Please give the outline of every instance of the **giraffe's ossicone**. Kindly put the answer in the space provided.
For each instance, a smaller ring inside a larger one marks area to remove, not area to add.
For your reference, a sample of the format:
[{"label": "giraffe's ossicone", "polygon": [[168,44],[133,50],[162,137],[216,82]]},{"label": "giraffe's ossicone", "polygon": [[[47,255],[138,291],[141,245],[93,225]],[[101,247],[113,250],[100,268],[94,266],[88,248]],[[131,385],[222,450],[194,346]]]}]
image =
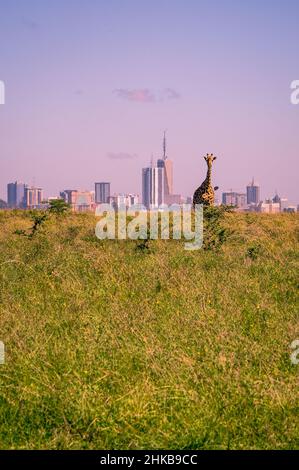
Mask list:
[{"label": "giraffe's ossicone", "polygon": [[194,193],[193,198],[193,206],[196,204],[202,204],[208,206],[214,206],[215,196],[214,190],[218,190],[218,187],[213,187],[211,183],[211,173],[212,165],[213,161],[217,158],[212,154],[207,154],[204,158],[208,166],[207,170],[207,174],[205,179],[202,184],[198,187]]}]

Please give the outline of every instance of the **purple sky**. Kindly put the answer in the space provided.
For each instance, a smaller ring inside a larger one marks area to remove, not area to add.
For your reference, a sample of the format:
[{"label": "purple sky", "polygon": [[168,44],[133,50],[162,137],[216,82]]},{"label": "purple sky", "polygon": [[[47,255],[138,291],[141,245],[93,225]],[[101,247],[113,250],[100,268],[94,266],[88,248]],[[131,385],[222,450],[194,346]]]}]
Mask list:
[{"label": "purple sky", "polygon": [[6,199],[6,183],[17,179],[42,186],[46,195],[55,195],[61,190],[70,188],[93,189],[94,181],[111,181],[113,192],[141,192],[141,168],[149,163],[152,152],[155,159],[162,154],[163,129],[167,129],[168,154],[174,163],[174,191],[190,196],[205,177],[204,153],[212,152],[218,156],[214,169],[214,183],[220,187],[219,192],[230,189],[243,190],[253,175],[261,185],[263,197],[273,196],[276,188],[281,196],[286,196],[294,203],[298,203],[299,107],[290,103],[290,83],[299,77],[299,4],[298,0],[150,0],[0,0],[0,78],[6,85],[6,104],[0,106],[0,198]]}]

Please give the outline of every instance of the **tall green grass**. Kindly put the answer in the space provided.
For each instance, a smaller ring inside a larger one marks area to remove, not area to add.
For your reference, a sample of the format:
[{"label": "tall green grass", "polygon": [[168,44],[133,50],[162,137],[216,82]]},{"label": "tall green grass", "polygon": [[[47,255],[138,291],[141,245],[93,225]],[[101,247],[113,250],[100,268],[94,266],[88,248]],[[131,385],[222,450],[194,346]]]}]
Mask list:
[{"label": "tall green grass", "polygon": [[0,339],[6,347],[5,365],[0,365],[0,448],[5,449],[162,449],[286,449],[299,448],[298,367],[290,362],[290,343],[299,336],[298,279],[298,244],[299,224],[297,215],[226,214],[224,224],[233,233],[218,251],[201,250],[186,252],[182,241],[149,241],[149,250],[137,250],[135,241],[99,240],[94,236],[95,218],[91,215],[72,215],[48,219],[31,239],[13,232],[30,229],[31,223],[27,212],[3,211],[0,215]]}]

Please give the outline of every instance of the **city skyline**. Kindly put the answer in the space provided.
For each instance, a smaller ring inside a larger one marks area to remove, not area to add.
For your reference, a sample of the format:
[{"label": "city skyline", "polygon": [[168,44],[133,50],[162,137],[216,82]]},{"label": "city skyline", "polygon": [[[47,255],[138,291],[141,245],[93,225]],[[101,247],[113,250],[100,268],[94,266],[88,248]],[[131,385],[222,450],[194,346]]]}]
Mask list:
[{"label": "city skyline", "polygon": [[[52,199],[64,199],[72,208],[79,207],[94,211],[97,205],[108,203],[118,207],[128,201],[129,206],[142,203],[147,209],[155,209],[164,205],[191,203],[192,199],[189,195],[174,194],[172,183],[169,187],[169,176],[173,178],[173,162],[169,159],[171,175],[165,173],[165,167],[160,165],[163,159],[157,159],[156,166],[151,158],[151,163],[148,167],[142,168],[141,181],[141,193],[111,192],[111,182],[94,182],[94,190],[77,188],[60,190],[59,194],[43,197],[44,192],[42,188],[28,185],[19,181],[7,183],[7,208],[14,208],[27,209],[32,207],[43,208],[46,203]],[[265,198],[261,198],[261,185],[252,177],[243,192],[231,189],[219,192],[216,198],[216,204],[232,205],[242,210],[256,209],[260,207],[260,212],[268,212],[269,206],[272,213],[272,206],[276,208],[274,212],[279,212],[288,209],[299,211],[299,204],[293,202],[283,195],[279,195],[276,189],[275,194]],[[165,149],[165,136],[163,145]]]},{"label": "city skyline", "polygon": [[[166,131],[164,131],[162,149],[162,154],[157,158],[155,164],[152,154],[149,165],[142,168],[141,183],[137,192],[129,191],[111,191],[111,185],[113,188],[113,183],[109,177],[109,181],[93,182],[93,190],[89,188],[78,187],[74,190],[74,184],[67,189],[61,190],[55,194],[47,194],[47,191],[43,192],[45,199],[55,197],[58,195],[64,198],[64,193],[76,192],[94,192],[94,200],[95,204],[106,203],[113,197],[132,194],[140,196],[141,199],[146,207],[157,206],[164,204],[180,204],[181,200],[191,198],[190,194],[182,194],[174,193],[173,179],[174,173],[173,169],[174,167],[173,162],[166,153],[167,148]],[[255,202],[271,200],[279,195],[276,187],[273,193],[262,197],[261,187],[253,175],[252,178],[246,185],[245,192],[232,187],[217,190],[216,200],[225,204],[229,201],[237,201],[245,198],[248,204]],[[29,185],[16,180],[7,184],[7,198],[0,198],[9,204],[9,188],[15,184],[24,186],[24,190],[35,186],[35,182]],[[280,197],[285,198],[291,203],[299,206],[298,202],[289,200],[286,194],[280,194]],[[242,203],[237,206],[244,207],[244,201]],[[127,175],[127,180],[130,181],[130,175]],[[67,201],[69,196],[66,196]]]},{"label": "city skyline", "polygon": [[25,180],[32,184],[34,180],[46,190],[47,195],[57,194],[64,187],[91,188],[94,177],[106,182],[113,174],[114,188],[121,192],[140,192],[140,168],[147,166],[152,152],[156,158],[162,157],[161,138],[164,129],[168,129],[168,152],[176,167],[173,184],[179,194],[190,195],[200,182],[206,170],[201,156],[213,151],[218,157],[213,177],[220,191],[245,187],[252,174],[262,183],[264,197],[269,197],[276,188],[293,202],[299,202],[297,176],[299,149],[298,131],[299,107],[290,103],[291,83],[298,78],[299,64],[292,46],[299,42],[298,18],[299,6],[297,1],[273,2],[200,1],[168,1],[138,2],[133,0],[104,2],[69,2],[27,0],[24,4],[14,0],[1,4],[0,29],[0,78],[5,84],[5,104],[0,106],[0,198],[5,199],[6,181]]},{"label": "city skyline", "polygon": [[[260,188],[260,198],[265,200],[274,197],[277,192],[283,197],[285,197],[293,204],[299,204],[299,197],[296,199],[291,199],[287,193],[283,193],[278,189],[280,185],[276,185],[273,190],[266,194],[264,187],[256,183]],[[221,188],[217,191],[216,198],[220,200],[220,195],[230,192],[241,193],[243,189],[250,185],[251,180],[256,180],[255,176],[251,177],[250,181],[247,175],[247,181],[244,185],[239,184],[235,186],[228,184],[225,188]],[[135,182],[127,184],[128,190],[124,191],[114,189],[110,194],[137,194],[142,196],[142,182]],[[90,177],[90,181],[87,186],[71,184],[70,183],[69,188],[75,188],[80,191],[93,191],[96,183]],[[8,202],[7,193],[7,181],[3,187],[0,187],[0,199],[4,201]],[[52,192],[46,187],[43,189],[45,198],[51,197],[59,195],[62,189],[58,188],[57,192]],[[173,172],[173,161],[169,157],[168,161],[171,165],[171,189],[173,189],[173,180],[176,180],[175,176],[175,172]],[[24,183],[29,187],[35,187],[36,183],[36,177],[31,177],[31,183]],[[10,183],[15,182],[23,184],[24,178],[18,178],[12,177]],[[152,154],[147,165],[144,165],[144,169],[151,167],[153,160],[153,156]],[[157,158],[157,165],[163,161],[163,155],[159,155]],[[182,194],[183,197],[189,197],[192,193],[192,187],[189,193]],[[108,178],[109,182],[108,184],[113,188],[114,184],[112,180]],[[204,178],[204,167],[202,173],[199,178]],[[130,175],[127,175],[127,181],[131,182]],[[134,191],[129,189],[131,187],[138,188]],[[243,177],[243,181],[246,181],[246,178]],[[63,188],[67,188],[65,184]]]}]

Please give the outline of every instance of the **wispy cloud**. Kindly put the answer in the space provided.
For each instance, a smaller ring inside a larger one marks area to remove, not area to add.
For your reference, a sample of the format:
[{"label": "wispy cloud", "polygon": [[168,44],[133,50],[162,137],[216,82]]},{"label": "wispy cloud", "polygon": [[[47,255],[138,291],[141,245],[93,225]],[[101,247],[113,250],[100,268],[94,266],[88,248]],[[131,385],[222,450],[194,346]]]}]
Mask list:
[{"label": "wispy cloud", "polygon": [[123,152],[113,153],[111,152],[107,154],[107,156],[108,158],[114,160],[130,160],[138,158],[139,157],[135,154],[132,154]]},{"label": "wispy cloud", "polygon": [[175,99],[179,99],[181,97],[180,93],[179,93],[175,90],[171,88],[166,88],[168,89],[163,90],[164,99],[172,100]]},{"label": "wispy cloud", "polygon": [[155,95],[153,94],[151,90],[147,89],[117,89],[113,92],[120,98],[125,99],[129,101],[141,102],[143,103],[150,102],[154,102],[156,99]]},{"label": "wispy cloud", "polygon": [[175,90],[171,88],[166,88],[162,90],[153,90],[145,88],[146,89],[117,89],[113,91],[119,98],[134,102],[145,103],[150,103],[167,101],[172,100],[179,99],[181,95]]}]

